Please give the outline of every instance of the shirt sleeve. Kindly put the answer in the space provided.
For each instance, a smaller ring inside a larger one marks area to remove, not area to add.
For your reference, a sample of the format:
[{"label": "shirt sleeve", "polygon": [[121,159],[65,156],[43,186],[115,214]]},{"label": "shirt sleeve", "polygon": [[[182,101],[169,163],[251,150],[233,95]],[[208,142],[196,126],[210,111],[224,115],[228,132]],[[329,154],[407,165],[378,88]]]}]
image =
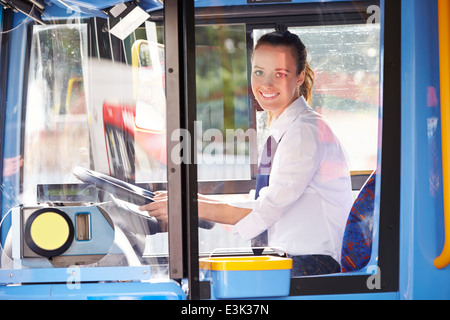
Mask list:
[{"label": "shirt sleeve", "polygon": [[280,219],[297,201],[302,195],[308,187],[314,176],[320,164],[321,154],[317,131],[317,126],[302,123],[301,125],[287,132],[280,142],[275,157],[268,187],[263,188],[260,192],[260,197],[254,202],[253,211],[233,227],[233,232],[239,235],[243,240],[247,241],[259,235]]},{"label": "shirt sleeve", "polygon": [[251,190],[248,195],[248,199],[235,201],[228,201],[227,204],[234,207],[241,208],[249,209],[253,210],[255,207],[256,200],[254,200],[255,196],[255,190]]}]

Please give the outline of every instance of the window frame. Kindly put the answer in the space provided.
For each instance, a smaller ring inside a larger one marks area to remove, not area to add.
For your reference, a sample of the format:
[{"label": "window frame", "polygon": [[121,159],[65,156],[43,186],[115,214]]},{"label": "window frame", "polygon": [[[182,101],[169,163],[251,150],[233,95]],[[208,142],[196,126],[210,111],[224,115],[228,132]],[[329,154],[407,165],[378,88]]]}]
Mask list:
[{"label": "window frame", "polygon": [[[7,88],[7,81],[8,59],[8,40],[9,36],[7,32],[4,34],[0,35],[0,74],[2,75],[0,81],[0,128],[6,128],[5,127],[6,94]],[[11,14],[2,8],[0,8],[0,31],[6,30],[9,26],[11,22]],[[0,158],[3,159],[4,147],[4,137],[5,133],[3,129],[0,132]],[[0,163],[0,171],[2,174],[0,177],[0,186],[3,185],[3,160]],[[1,197],[0,199],[0,208],[1,206]]]},{"label": "window frame", "polygon": [[[364,274],[334,275],[322,277],[291,278],[290,296],[300,296],[394,292],[398,291],[399,269],[400,172],[400,140],[401,128],[400,113],[401,99],[400,94],[401,82],[400,67],[401,45],[401,0],[380,0],[381,22],[382,65],[380,63],[381,82],[383,95],[382,100],[382,145],[381,162],[378,173],[380,206],[378,265],[381,281],[381,289],[372,289],[367,285],[372,275]],[[366,21],[363,12],[345,12],[351,9],[365,7],[377,1],[362,1],[357,3],[353,2],[343,2],[304,4],[294,5],[299,11],[307,12],[308,19],[301,20],[303,25],[311,25],[311,21],[317,21],[324,18],[321,13],[320,15],[313,9],[319,7],[329,14],[325,24],[342,24],[342,17],[345,17],[345,24],[349,24],[350,20],[360,23]],[[197,23],[215,23],[218,18],[224,23],[236,23],[246,19],[246,26],[269,27],[269,24],[261,24],[262,21],[254,16],[233,18],[227,17],[227,12],[231,15],[232,9],[224,8],[220,17],[211,14],[196,20]],[[272,25],[279,30],[295,25],[299,26],[298,20],[294,20],[293,16],[271,16]],[[200,287],[201,298],[210,298],[210,282],[201,282]],[[333,9],[338,11],[338,15],[331,15]],[[268,5],[268,8],[287,5]],[[199,281],[191,277],[189,281]],[[198,183],[191,180],[193,184]]]}]

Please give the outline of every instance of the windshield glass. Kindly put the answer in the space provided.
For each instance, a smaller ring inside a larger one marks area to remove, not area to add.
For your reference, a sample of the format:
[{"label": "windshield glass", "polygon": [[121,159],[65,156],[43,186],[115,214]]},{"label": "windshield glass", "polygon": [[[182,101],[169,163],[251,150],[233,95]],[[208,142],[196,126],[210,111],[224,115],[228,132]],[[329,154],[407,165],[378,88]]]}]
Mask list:
[{"label": "windshield glass", "polygon": [[[138,208],[149,201],[154,186],[166,183],[164,46],[162,23],[145,22],[121,39],[104,30],[114,21],[100,18],[82,19],[76,15],[66,20],[46,21],[46,25],[34,24],[28,19],[9,34],[10,39],[26,39],[25,35],[29,32],[29,56],[16,55],[16,64],[26,66],[18,91],[23,88],[23,100],[18,104],[7,104],[7,123],[4,146],[5,152],[2,191],[2,269],[128,266],[151,268],[151,272],[138,272],[142,278],[168,278],[168,256],[167,233],[161,231],[158,221]],[[25,51],[26,41],[17,40],[16,51]],[[136,195],[129,195],[126,190],[132,190]]]},{"label": "windshield glass", "polygon": [[[198,163],[200,200],[223,203],[242,210],[247,210],[246,216],[237,222],[217,223],[214,229],[199,231],[199,248],[202,256],[222,255],[226,252],[253,254],[256,241],[260,233],[266,237],[263,247],[279,254],[295,257],[320,251],[339,264],[350,257],[342,255],[344,232],[351,208],[369,177],[377,170],[380,147],[380,54],[381,50],[380,35],[379,6],[362,3],[358,10],[368,15],[340,16],[330,8],[310,5],[291,7],[298,15],[260,17],[251,23],[225,23],[217,18],[213,24],[207,10],[196,31],[197,53],[197,120],[202,132],[197,148],[203,161]],[[259,48],[275,47],[281,51],[287,44],[281,40],[256,45],[260,39],[274,32],[279,39],[286,30],[299,38],[306,48],[310,76],[313,82],[309,95],[302,94],[306,104],[301,107],[295,98],[278,115],[272,111],[281,106],[269,103],[284,93],[280,78],[289,78],[290,69],[283,64],[290,51],[277,59],[270,60],[268,54],[259,60],[257,55]],[[264,185],[261,184],[261,162],[264,156],[266,142],[271,134],[276,140],[275,154]],[[300,129],[309,126],[300,120],[307,111],[293,115],[295,108],[308,108],[313,133],[304,138],[299,131],[297,138],[289,137],[289,130],[298,119]],[[377,216],[366,220],[370,226],[370,252],[365,263],[376,263]],[[318,136],[317,150],[324,148],[321,160],[315,158],[316,154],[302,157],[303,153]],[[262,4],[258,7],[263,13],[282,7],[272,4]],[[205,184],[202,172],[208,172],[209,180],[217,180],[221,182]],[[308,9],[318,13],[314,18],[307,17]],[[333,192],[344,189],[348,190],[339,197]],[[310,183],[304,185],[300,184],[306,177]],[[326,206],[323,218],[317,218]],[[273,128],[284,133],[277,136]],[[336,11],[345,9],[336,4]],[[314,159],[314,166],[307,159]],[[246,46],[246,55],[241,49]],[[339,206],[346,209],[335,210]]]}]

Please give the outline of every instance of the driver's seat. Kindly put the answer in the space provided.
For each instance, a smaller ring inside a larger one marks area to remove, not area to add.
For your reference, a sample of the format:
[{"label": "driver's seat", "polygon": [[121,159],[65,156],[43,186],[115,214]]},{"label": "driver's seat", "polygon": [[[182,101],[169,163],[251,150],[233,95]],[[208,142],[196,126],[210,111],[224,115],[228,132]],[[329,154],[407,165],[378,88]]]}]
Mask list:
[{"label": "driver's seat", "polygon": [[354,203],[350,212],[344,234],[341,256],[341,267],[342,273],[346,273],[360,270],[367,266],[370,260],[372,252],[373,228],[374,202],[375,197],[376,171],[374,171],[364,185]]}]

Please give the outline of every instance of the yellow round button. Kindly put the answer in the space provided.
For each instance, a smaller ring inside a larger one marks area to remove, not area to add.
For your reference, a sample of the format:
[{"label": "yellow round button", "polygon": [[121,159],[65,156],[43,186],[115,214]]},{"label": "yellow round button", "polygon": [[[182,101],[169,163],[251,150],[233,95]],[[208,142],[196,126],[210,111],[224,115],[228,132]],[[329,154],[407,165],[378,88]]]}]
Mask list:
[{"label": "yellow round button", "polygon": [[44,212],[35,218],[31,225],[30,231],[30,235],[34,243],[39,247],[44,250],[50,251],[59,249],[66,243],[70,235],[70,230],[68,222],[60,214],[53,212]]}]

